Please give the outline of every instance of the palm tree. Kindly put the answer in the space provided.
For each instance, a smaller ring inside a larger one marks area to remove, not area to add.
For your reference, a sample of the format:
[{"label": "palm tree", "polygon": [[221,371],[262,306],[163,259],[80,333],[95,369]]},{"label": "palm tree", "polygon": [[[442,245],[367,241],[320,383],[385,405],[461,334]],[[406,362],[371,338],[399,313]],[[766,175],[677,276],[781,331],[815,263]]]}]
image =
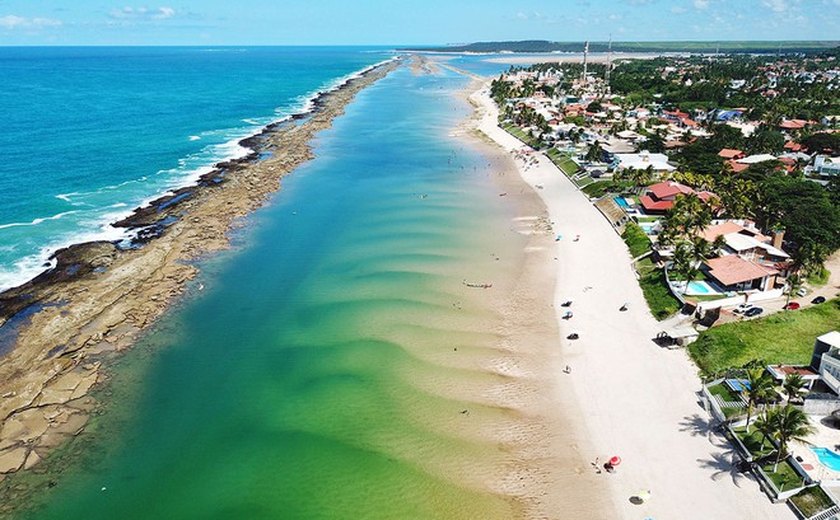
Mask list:
[{"label": "palm tree", "polygon": [[771,440],[775,438],[776,434],[776,425],[772,414],[765,412],[754,421],[754,426],[757,431],[762,434],[762,448],[765,440]]},{"label": "palm tree", "polygon": [[778,470],[778,465],[782,458],[787,455],[788,445],[791,440],[795,440],[804,441],[804,438],[815,432],[815,428],[811,425],[810,420],[806,414],[800,409],[788,404],[781,408],[777,408],[769,412],[775,416],[772,422],[774,422],[776,427],[776,437],[778,441],[779,447],[774,467],[774,472]]},{"label": "palm tree", "polygon": [[802,376],[797,373],[793,373],[786,376],[782,385],[784,390],[787,395],[787,403],[790,404],[791,400],[800,396],[805,393],[805,382]]},{"label": "palm tree", "polygon": [[689,285],[694,279],[698,272],[697,264],[692,243],[687,241],[683,241],[678,243],[673,252],[673,263],[672,267],[674,271],[685,279],[685,285],[683,291],[683,295],[687,292]]},{"label": "palm tree", "polygon": [[786,297],[786,303],[785,307],[787,310],[787,304],[789,304],[792,297],[803,285],[803,281],[801,277],[797,274],[793,274],[788,277],[787,281],[788,285],[788,289]]},{"label": "palm tree", "polygon": [[773,389],[773,381],[766,373],[763,368],[753,368],[747,370],[746,375],[747,384],[744,393],[747,399],[747,408],[746,429],[749,433],[750,421],[755,406],[769,397]]}]

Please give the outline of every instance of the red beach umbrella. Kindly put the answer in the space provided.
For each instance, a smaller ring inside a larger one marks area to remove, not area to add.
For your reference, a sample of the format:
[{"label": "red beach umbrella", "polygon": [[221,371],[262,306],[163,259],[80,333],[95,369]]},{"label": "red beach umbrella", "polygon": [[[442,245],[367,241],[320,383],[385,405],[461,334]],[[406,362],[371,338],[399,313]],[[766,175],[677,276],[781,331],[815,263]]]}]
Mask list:
[{"label": "red beach umbrella", "polygon": [[609,461],[610,465],[614,466],[618,466],[621,462],[621,458],[618,456],[614,456],[609,459]]}]

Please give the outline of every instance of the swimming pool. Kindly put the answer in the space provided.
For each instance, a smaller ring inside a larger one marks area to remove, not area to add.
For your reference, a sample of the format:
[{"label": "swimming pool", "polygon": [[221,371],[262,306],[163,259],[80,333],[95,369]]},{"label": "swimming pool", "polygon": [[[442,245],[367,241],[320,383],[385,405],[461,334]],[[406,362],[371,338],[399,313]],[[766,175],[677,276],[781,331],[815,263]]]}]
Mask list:
[{"label": "swimming pool", "polygon": [[630,205],[629,205],[624,197],[614,197],[614,201],[617,202],[615,203],[625,210],[630,208]]},{"label": "swimming pool", "polygon": [[812,447],[811,449],[817,456],[821,463],[828,468],[836,471],[840,471],[840,454],[837,453],[827,448],[821,447],[816,448]]},{"label": "swimming pool", "polygon": [[688,284],[688,293],[692,295],[711,295],[716,293],[706,282],[700,281],[693,281]]}]

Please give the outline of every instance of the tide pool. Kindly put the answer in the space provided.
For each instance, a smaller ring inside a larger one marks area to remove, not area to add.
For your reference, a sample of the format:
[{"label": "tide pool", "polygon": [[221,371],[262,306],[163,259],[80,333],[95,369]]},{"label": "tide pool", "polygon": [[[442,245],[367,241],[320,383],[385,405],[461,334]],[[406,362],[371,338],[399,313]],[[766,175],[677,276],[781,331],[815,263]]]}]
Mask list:
[{"label": "tide pool", "polygon": [[98,397],[112,403],[81,436],[54,456],[71,461],[62,475],[50,472],[43,478],[32,509],[20,516],[41,519],[181,518],[390,519],[505,519],[514,517],[515,505],[493,491],[510,460],[492,432],[517,420],[515,414],[486,402],[488,391],[504,379],[485,368],[498,353],[497,311],[491,303],[492,292],[465,288],[464,280],[500,282],[519,266],[526,237],[510,230],[514,209],[499,194],[483,157],[449,135],[471,108],[452,94],[467,83],[449,71],[440,76],[414,76],[406,66],[362,93],[315,143],[316,159],[289,175],[270,205],[254,214],[235,238],[234,250],[203,263],[202,285],[112,369],[112,382]]}]

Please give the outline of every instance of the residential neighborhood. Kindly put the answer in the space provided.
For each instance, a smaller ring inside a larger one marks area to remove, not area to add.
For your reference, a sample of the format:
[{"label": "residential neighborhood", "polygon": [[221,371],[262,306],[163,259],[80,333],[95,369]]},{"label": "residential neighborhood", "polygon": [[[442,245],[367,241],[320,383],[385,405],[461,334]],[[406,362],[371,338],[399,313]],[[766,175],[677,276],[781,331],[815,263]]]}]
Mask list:
[{"label": "residential neighborhood", "polygon": [[753,472],[772,501],[787,501],[799,518],[828,519],[840,514],[840,426],[840,272],[840,144],[838,121],[840,69],[836,53],[816,56],[699,56],[630,60],[598,66],[544,64],[511,70],[492,83],[491,93],[500,107],[500,126],[532,148],[522,153],[544,153],[590,200],[628,244],[642,291],[663,331],[655,340],[663,346],[687,348],[706,382],[702,392],[708,411],[742,456],[743,470]]}]

